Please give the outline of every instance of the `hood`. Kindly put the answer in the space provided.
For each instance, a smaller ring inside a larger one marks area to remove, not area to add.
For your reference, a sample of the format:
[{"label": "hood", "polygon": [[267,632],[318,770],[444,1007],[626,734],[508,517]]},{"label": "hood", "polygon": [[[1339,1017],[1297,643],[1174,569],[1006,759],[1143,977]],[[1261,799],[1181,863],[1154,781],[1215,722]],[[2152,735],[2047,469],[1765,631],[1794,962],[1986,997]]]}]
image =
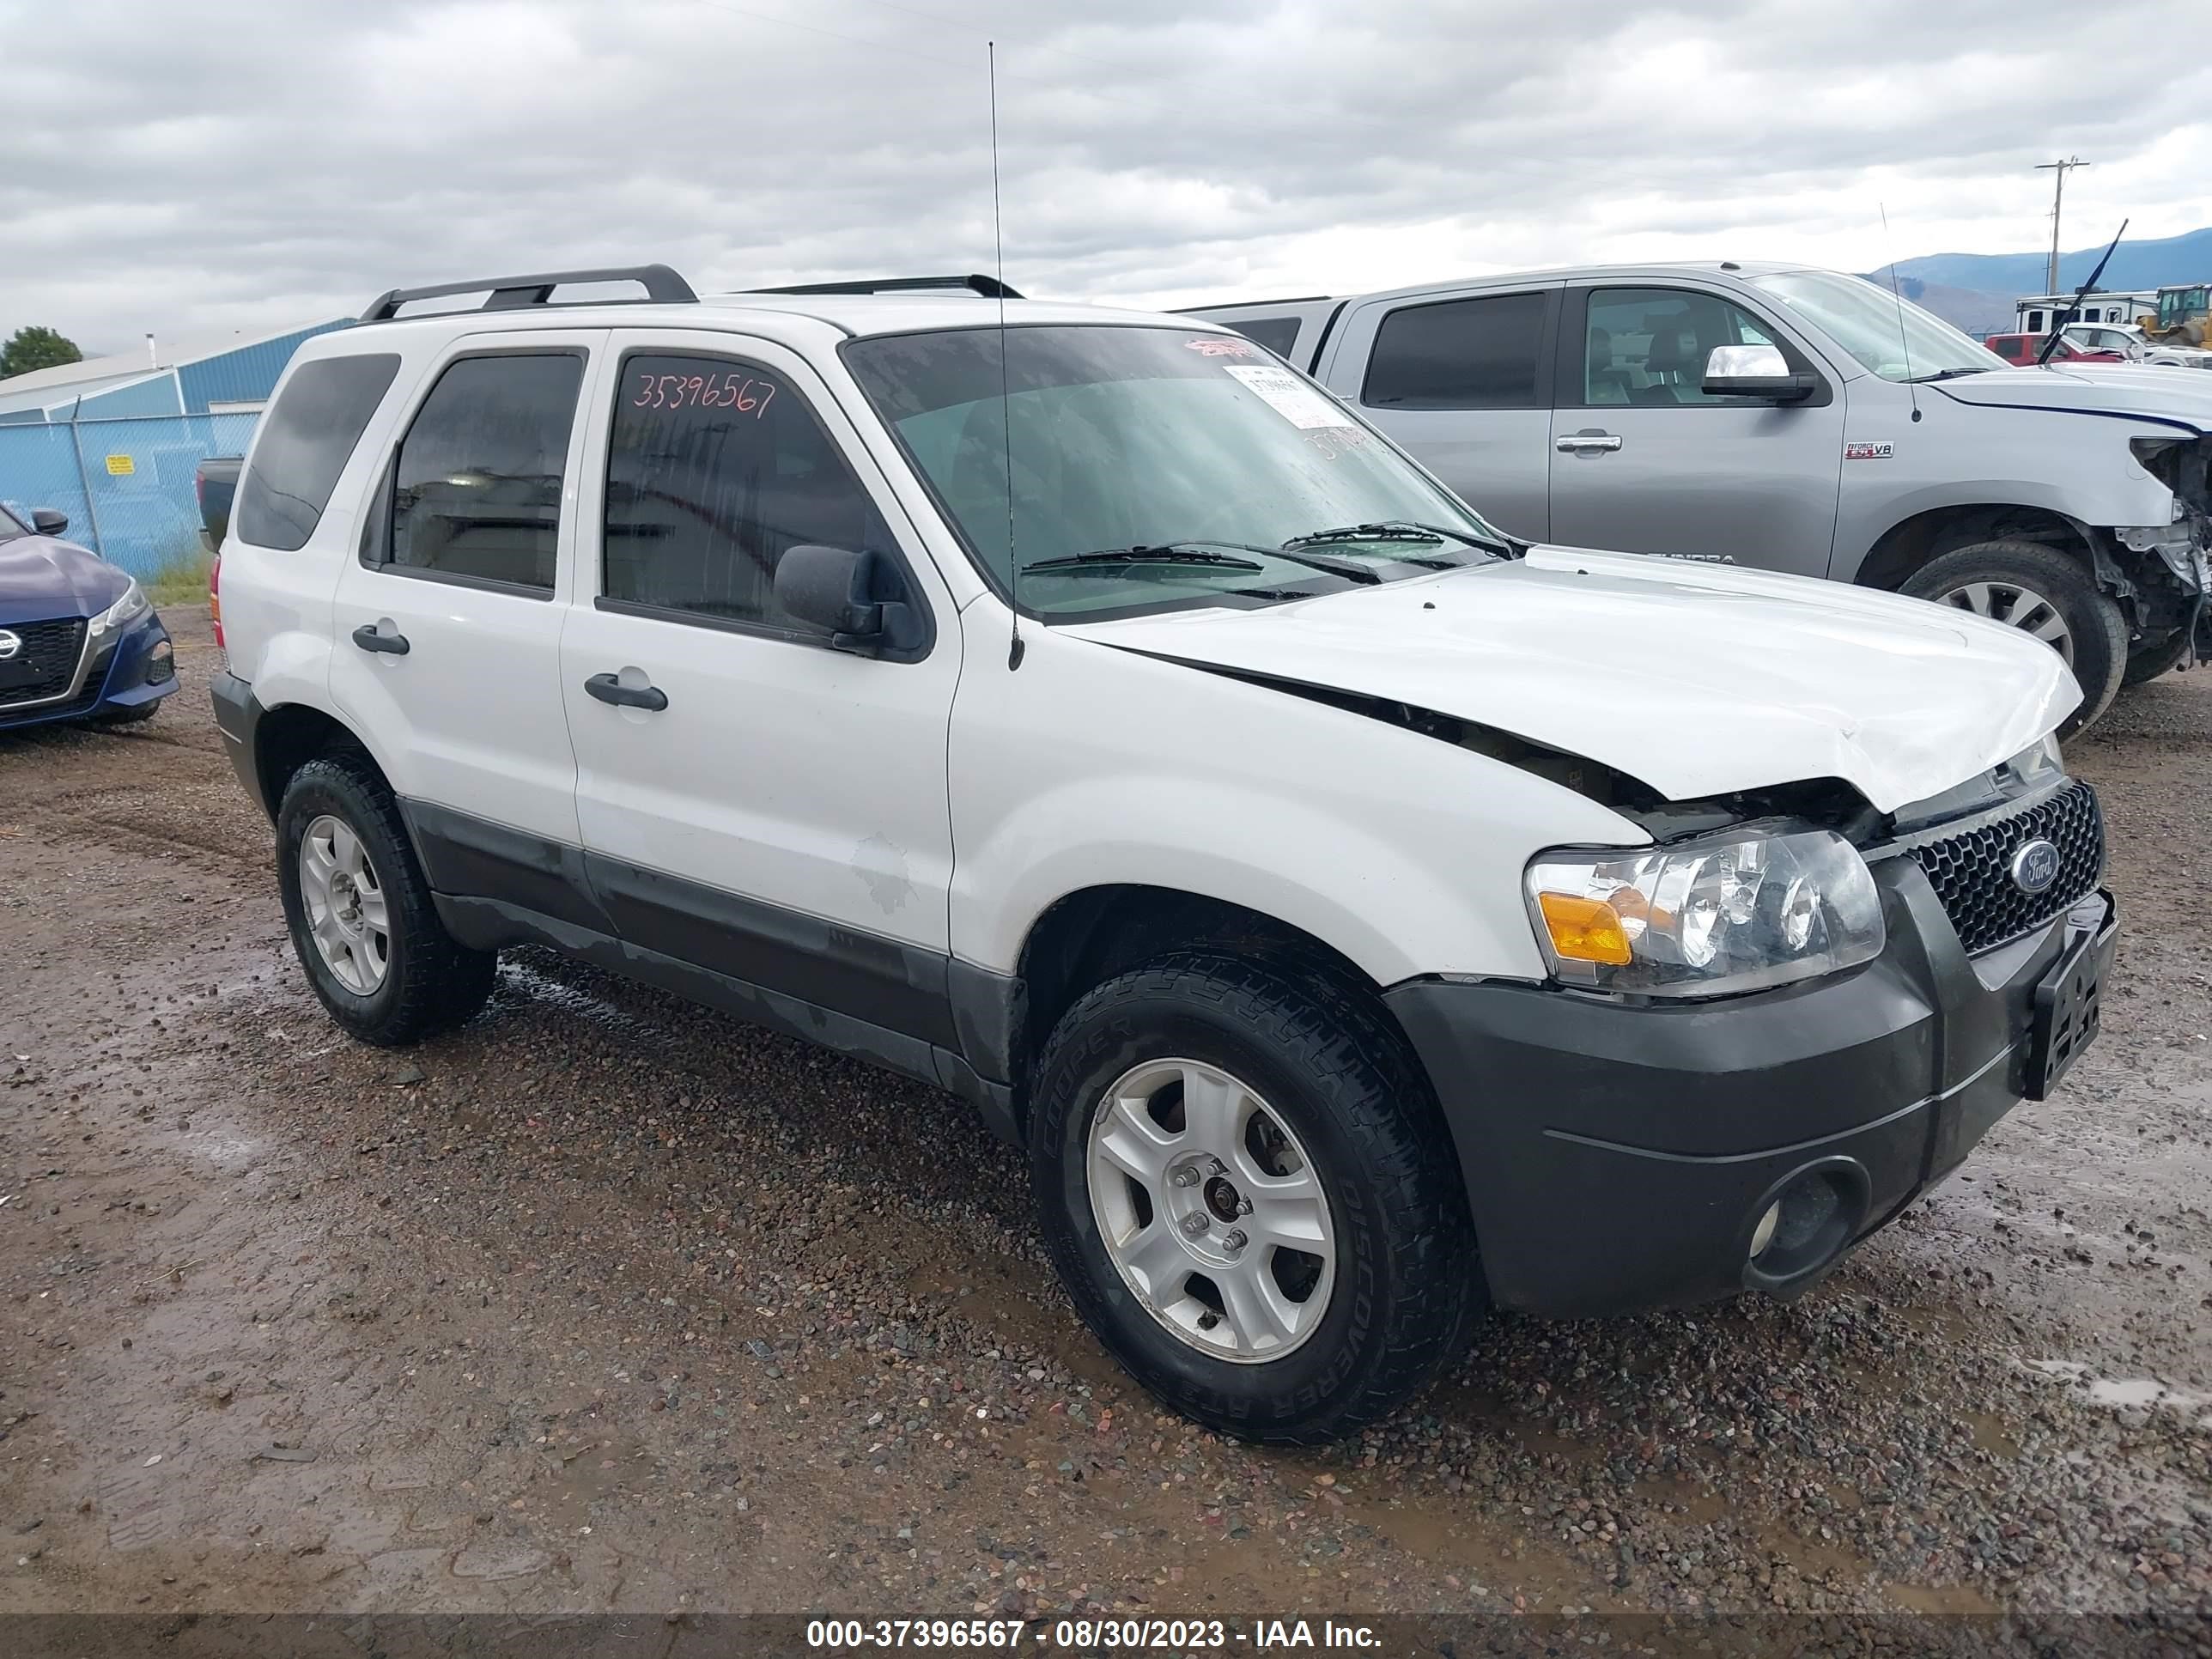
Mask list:
[{"label": "hood", "polygon": [[120,596],[130,578],[87,549],[52,538],[29,536],[0,541],[0,624],[70,616],[97,614]]},{"label": "hood", "polygon": [[1055,624],[1055,631],[1169,659],[1378,696],[1471,720],[1616,769],[1680,801],[1826,776],[1844,780],[1885,813],[1953,787],[2043,738],[2080,702],[2080,690],[2056,653],[2009,627],[1919,601],[1806,578],[1613,553],[1538,546],[1525,557],[1255,611],[1205,610],[1089,624]]},{"label": "hood", "polygon": [[1920,389],[1972,406],[2027,408],[2133,416],[2187,426],[2201,434],[2212,431],[2212,374],[2200,369],[2134,363],[2110,364],[2072,363],[1992,370],[1923,386]]}]

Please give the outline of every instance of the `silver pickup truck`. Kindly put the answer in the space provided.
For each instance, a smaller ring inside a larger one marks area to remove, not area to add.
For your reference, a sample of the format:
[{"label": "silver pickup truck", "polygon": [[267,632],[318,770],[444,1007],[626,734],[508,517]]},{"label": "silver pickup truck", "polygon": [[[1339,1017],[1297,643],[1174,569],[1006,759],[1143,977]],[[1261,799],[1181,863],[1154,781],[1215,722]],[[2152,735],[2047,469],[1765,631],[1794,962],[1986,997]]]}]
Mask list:
[{"label": "silver pickup truck", "polygon": [[2084,691],[2069,731],[2095,720],[2119,690],[2212,653],[2207,547],[2212,538],[2212,376],[2138,364],[2015,368],[1947,324],[1865,280],[1828,270],[1723,262],[1583,268],[1505,275],[1358,296],[1192,308],[1247,334],[1358,409],[1504,532],[1532,541],[1731,562],[1899,591],[2008,621],[2047,641],[2065,657]]}]

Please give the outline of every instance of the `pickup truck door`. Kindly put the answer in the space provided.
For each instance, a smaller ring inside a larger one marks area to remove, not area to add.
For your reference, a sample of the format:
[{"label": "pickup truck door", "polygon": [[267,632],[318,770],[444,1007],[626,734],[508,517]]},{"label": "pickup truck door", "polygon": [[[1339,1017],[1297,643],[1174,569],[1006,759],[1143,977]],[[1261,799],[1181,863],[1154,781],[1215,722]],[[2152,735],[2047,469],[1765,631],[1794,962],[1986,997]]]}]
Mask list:
[{"label": "pickup truck door", "polygon": [[[946,1004],[951,845],[945,756],[962,637],[948,592],[844,410],[805,361],[783,345],[727,332],[621,330],[587,419],[592,465],[581,493],[577,581],[562,644],[561,695],[578,760],[577,806],[590,884],[626,944],[798,1003],[811,1028],[880,1054],[903,1041],[957,1048]],[[882,552],[904,565],[909,593],[934,619],[934,641],[910,660],[867,658],[838,647],[776,603],[773,574],[786,550],[806,544]],[[826,1010],[861,1025],[832,1026],[808,1010]]]},{"label": "pickup truck door", "polygon": [[1376,300],[1352,306],[1333,332],[1316,378],[1422,462],[1456,494],[1500,529],[1527,540],[1552,539],[1548,503],[1551,363],[1563,283],[1527,284],[1406,300]]},{"label": "pickup truck door", "polygon": [[[1690,287],[1626,285],[1573,289],[1566,294],[1549,450],[1550,539],[1561,544],[1717,560],[1813,576],[1826,576],[1834,537],[1843,456],[1844,389],[1782,327],[1731,298]],[[1813,369],[1821,384],[1812,398],[1794,405],[1706,397],[1700,389],[1705,356],[1715,346],[1765,343],[1781,346],[1795,368]]]}]

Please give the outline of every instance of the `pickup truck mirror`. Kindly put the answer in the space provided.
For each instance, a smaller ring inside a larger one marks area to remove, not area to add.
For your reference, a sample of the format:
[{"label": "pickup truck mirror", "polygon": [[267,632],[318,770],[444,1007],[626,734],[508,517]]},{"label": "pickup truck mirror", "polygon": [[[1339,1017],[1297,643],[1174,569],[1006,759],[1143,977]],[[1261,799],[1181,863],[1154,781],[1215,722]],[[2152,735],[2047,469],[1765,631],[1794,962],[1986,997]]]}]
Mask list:
[{"label": "pickup truck mirror", "polygon": [[903,574],[894,562],[881,553],[804,544],[788,549],[777,562],[773,583],[777,603],[793,617],[828,632],[832,647],[869,656],[916,650],[927,642],[927,620],[910,599]]},{"label": "pickup truck mirror", "polygon": [[1709,354],[1700,388],[1705,396],[1751,398],[1774,403],[1792,403],[1809,398],[1818,389],[1815,377],[1808,373],[1793,373],[1781,349],[1770,344],[1717,347]]},{"label": "pickup truck mirror", "polygon": [[53,509],[41,507],[33,509],[31,516],[33,531],[40,536],[58,537],[67,531],[70,520],[67,515]]}]

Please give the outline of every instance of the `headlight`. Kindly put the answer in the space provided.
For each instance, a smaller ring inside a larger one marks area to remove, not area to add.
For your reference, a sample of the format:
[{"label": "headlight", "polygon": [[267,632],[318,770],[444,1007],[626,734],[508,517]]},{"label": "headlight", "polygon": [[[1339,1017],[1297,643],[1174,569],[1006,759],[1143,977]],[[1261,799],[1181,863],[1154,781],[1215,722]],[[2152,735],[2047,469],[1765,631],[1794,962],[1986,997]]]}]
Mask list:
[{"label": "headlight", "polygon": [[98,640],[113,633],[118,633],[150,609],[149,603],[137,580],[131,579],[121,596],[89,623],[88,633],[92,639]]},{"label": "headlight", "polygon": [[2022,786],[2033,786],[2063,771],[2063,760],[2057,734],[2052,732],[2002,763],[2004,769],[2010,771]]},{"label": "headlight", "polygon": [[1540,855],[1527,869],[1526,892],[1534,932],[1553,975],[1565,983],[1619,992],[1686,997],[1726,994],[1771,987],[1855,966],[1880,954],[1887,939],[1880,898],[1866,865],[1854,848],[1835,833],[1773,819],[1663,848],[1602,854],[1563,849]]}]

